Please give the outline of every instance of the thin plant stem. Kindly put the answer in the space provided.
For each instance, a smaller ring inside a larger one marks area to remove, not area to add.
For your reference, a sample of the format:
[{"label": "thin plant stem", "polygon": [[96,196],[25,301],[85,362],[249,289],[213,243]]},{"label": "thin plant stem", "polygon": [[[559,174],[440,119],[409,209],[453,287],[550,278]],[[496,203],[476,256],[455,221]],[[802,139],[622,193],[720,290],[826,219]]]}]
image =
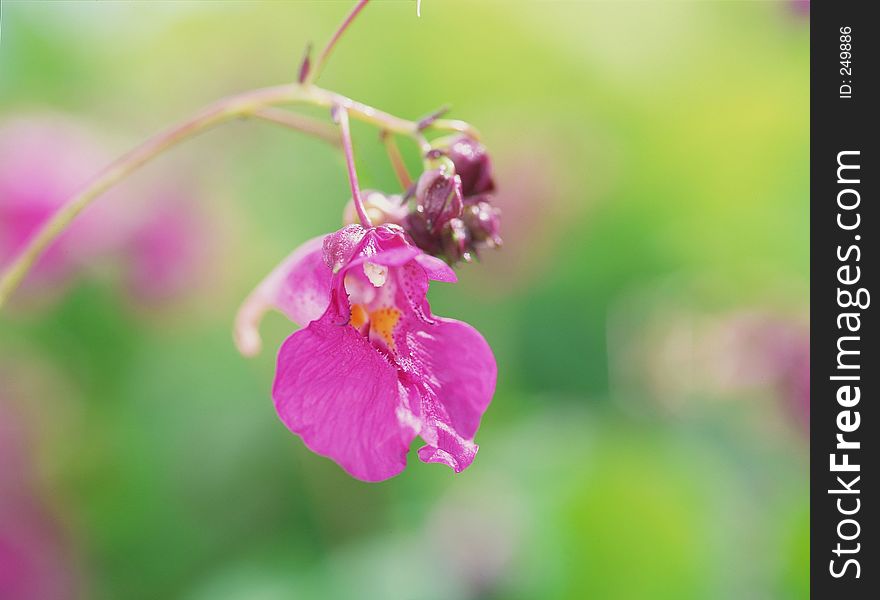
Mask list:
[{"label": "thin plant stem", "polygon": [[[250,91],[220,100],[206,107],[190,118],[152,137],[117,160],[101,172],[80,192],[64,203],[61,207],[28,242],[23,250],[0,277],[0,309],[19,285],[39,257],[56,237],[62,233],[73,219],[95,199],[160,154],[182,142],[218,125],[235,119],[258,116],[265,117],[257,114],[272,106],[295,104],[307,104],[322,107],[344,109],[345,114],[393,133],[413,138],[423,147],[425,142],[416,122],[397,117],[334,92],[312,85],[293,83]],[[445,123],[438,120],[431,128],[458,131],[470,130],[459,122]]]},{"label": "thin plant stem", "polygon": [[413,183],[397,144],[394,135],[384,129],[381,133],[381,138],[385,147],[388,157],[397,178],[403,190],[407,190]]},{"label": "thin plant stem", "polygon": [[278,108],[269,107],[253,112],[253,117],[279,125],[314,136],[340,149],[341,143],[336,129],[330,124],[302,115]]},{"label": "thin plant stem", "polygon": [[328,60],[337,43],[347,29],[370,0],[359,0],[340,26],[336,31],[322,51],[313,69],[311,69],[304,79],[304,83],[309,84],[316,81]]},{"label": "thin plant stem", "polygon": [[444,131],[463,133],[478,141],[481,137],[479,131],[467,122],[453,119],[437,119],[430,124],[429,128]]},{"label": "thin plant stem", "polygon": [[[0,277],[0,309],[51,242],[61,234],[73,219],[95,199],[139,168],[175,145],[215,126],[237,118],[254,117],[309,133],[329,141],[328,132],[318,123],[304,117],[271,108],[278,105],[302,103],[337,109],[348,126],[348,116],[374,125],[389,133],[407,136],[415,140],[424,154],[430,150],[430,144],[422,133],[423,124],[403,119],[330,91],[313,85],[338,41],[357,16],[367,4],[368,0],[359,0],[325,47],[314,68],[304,75],[302,71],[298,83],[259,89],[220,100],[203,109],[192,117],[152,137],[117,160],[97,175],[83,191],[69,199],[42,227],[28,242],[23,250]],[[478,140],[479,132],[463,121],[438,119],[430,124],[431,129],[464,133]],[[354,191],[357,183],[350,154],[350,134],[347,158]],[[354,196],[362,222],[369,223],[358,194]]]},{"label": "thin plant stem", "polygon": [[340,128],[343,150],[345,157],[349,180],[351,188],[353,203],[362,225],[367,228],[372,227],[372,223],[365,209],[361,195],[354,161],[353,150],[348,113],[346,109],[341,107],[335,107],[333,113],[336,120]]}]

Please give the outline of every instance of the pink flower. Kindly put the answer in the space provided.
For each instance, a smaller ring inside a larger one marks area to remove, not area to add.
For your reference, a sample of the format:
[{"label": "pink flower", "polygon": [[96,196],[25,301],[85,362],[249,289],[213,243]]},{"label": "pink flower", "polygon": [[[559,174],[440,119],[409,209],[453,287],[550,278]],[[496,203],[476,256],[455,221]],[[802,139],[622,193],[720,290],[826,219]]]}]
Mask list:
[{"label": "pink flower", "polygon": [[[32,301],[58,291],[78,275],[96,263],[104,267],[116,261],[121,264],[125,282],[139,301],[149,302],[166,299],[192,289],[192,280],[204,270],[205,258],[196,246],[208,244],[204,217],[187,195],[171,182],[148,189],[125,187],[110,192],[87,208],[47,250],[25,281],[27,300]],[[76,122],[62,116],[40,116],[14,119],[0,124],[0,269],[7,267],[27,243],[64,203],[87,184],[89,177],[107,163],[108,156],[90,134]]]},{"label": "pink flower", "polygon": [[323,239],[313,239],[298,249],[267,278],[244,303],[236,322],[236,339],[242,353],[251,354],[259,349],[258,321],[267,308],[277,308],[295,322],[307,326],[288,337],[279,350],[273,396],[280,419],[315,452],[331,458],[353,476],[366,481],[381,481],[404,470],[410,444],[418,434],[426,443],[417,453],[422,462],[441,462],[459,472],[471,465],[478,448],[473,439],[494,392],[497,369],[493,353],[480,333],[465,323],[432,315],[426,297],[429,280],[453,282],[457,279],[450,266],[413,245],[398,225],[384,225],[367,229],[359,225],[350,225]]},{"label": "pink flower", "polygon": [[[102,166],[103,158],[100,148],[78,125],[64,118],[51,116],[10,120],[0,126],[0,269],[6,266],[53,213],[58,210],[66,199],[78,191],[87,181],[88,176]],[[80,268],[98,253],[119,242],[119,227],[110,226],[112,221],[103,202],[91,207],[50,247],[28,279],[29,284],[40,288],[65,282],[75,269]]]},{"label": "pink flower", "polygon": [[137,215],[136,223],[120,251],[126,261],[125,274],[125,287],[130,296],[142,303],[154,305],[180,297],[209,282],[215,283],[216,273],[212,271],[213,260],[220,251],[213,220],[205,215],[185,192],[181,192],[179,186],[168,185],[150,190],[150,200]]},{"label": "pink flower", "polygon": [[11,398],[9,382],[11,373],[0,363],[0,377],[4,383],[0,390],[0,598],[14,600],[60,600],[77,597],[77,579],[67,538],[63,525],[44,504],[37,491],[36,479],[37,469],[31,458],[29,448],[33,441],[25,433],[26,428]]}]

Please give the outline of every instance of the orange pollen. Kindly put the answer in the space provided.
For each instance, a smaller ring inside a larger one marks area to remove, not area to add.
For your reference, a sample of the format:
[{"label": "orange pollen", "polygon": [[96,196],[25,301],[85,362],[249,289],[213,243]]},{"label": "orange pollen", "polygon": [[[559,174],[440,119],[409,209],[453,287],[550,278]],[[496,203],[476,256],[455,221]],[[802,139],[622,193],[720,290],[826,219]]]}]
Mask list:
[{"label": "orange pollen", "polygon": [[393,335],[394,330],[400,319],[401,313],[398,309],[391,307],[386,307],[370,312],[362,305],[358,304],[353,304],[351,308],[349,323],[355,330],[364,333],[364,327],[369,323],[369,328],[366,333],[377,336],[382,339],[390,350],[396,351]]},{"label": "orange pollen", "polygon": [[367,322],[369,318],[368,313],[362,305],[358,304],[353,304],[351,310],[349,324],[357,330],[360,330]]},{"label": "orange pollen", "polygon": [[401,317],[401,312],[395,308],[388,307],[377,310],[370,313],[371,331],[381,337],[390,350],[396,351],[393,336],[394,329]]}]

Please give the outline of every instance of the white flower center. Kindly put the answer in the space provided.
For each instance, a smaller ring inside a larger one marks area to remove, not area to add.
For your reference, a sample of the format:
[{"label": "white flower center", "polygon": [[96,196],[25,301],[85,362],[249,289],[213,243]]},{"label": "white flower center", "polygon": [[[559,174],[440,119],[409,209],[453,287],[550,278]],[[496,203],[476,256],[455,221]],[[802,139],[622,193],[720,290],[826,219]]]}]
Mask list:
[{"label": "white flower center", "polygon": [[364,273],[372,285],[377,288],[383,286],[387,280],[388,269],[385,265],[380,265],[369,262],[365,262],[363,266]]}]

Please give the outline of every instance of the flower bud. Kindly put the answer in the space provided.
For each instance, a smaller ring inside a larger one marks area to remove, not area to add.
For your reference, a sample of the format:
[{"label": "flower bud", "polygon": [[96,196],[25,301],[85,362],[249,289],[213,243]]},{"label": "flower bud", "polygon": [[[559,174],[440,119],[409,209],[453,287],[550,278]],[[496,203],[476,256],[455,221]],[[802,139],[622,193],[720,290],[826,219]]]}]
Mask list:
[{"label": "flower bud", "polygon": [[431,233],[427,225],[424,215],[416,211],[409,214],[403,222],[403,227],[412,239],[415,244],[429,254],[440,255],[443,249],[437,236]]},{"label": "flower bud", "polygon": [[[373,225],[392,224],[401,224],[407,215],[407,207],[399,195],[388,196],[381,192],[373,190],[362,190],[361,195],[365,210]],[[353,200],[349,200],[344,210],[343,219],[345,224],[356,224],[360,222]]]},{"label": "flower bud", "polygon": [[423,215],[429,232],[439,233],[450,220],[461,215],[463,204],[461,181],[458,175],[444,165],[440,167],[423,172],[418,181],[415,192],[417,211]]},{"label": "flower bud", "polygon": [[462,215],[462,219],[468,230],[473,245],[481,245],[489,247],[498,247],[503,243],[500,234],[501,221],[500,216],[500,210],[487,202],[482,200],[474,204],[465,205]]},{"label": "flower bud", "polygon": [[479,142],[470,137],[462,135],[450,140],[444,150],[445,155],[454,162],[455,170],[461,180],[462,192],[464,197],[487,193],[494,191],[495,187],[492,175],[492,164],[486,148]]},{"label": "flower bud", "polygon": [[447,222],[443,229],[442,236],[443,251],[449,263],[454,263],[463,260],[469,262],[472,257],[470,250],[470,235],[468,229],[463,221],[457,217]]},{"label": "flower bud", "polygon": [[462,260],[470,262],[481,248],[501,246],[500,225],[500,210],[491,205],[491,193],[495,189],[489,156],[482,144],[463,134],[433,142],[433,148],[425,157],[427,169],[420,177],[414,189],[415,200],[410,209],[410,213],[401,223],[415,244],[426,252],[444,258],[450,265]]}]

